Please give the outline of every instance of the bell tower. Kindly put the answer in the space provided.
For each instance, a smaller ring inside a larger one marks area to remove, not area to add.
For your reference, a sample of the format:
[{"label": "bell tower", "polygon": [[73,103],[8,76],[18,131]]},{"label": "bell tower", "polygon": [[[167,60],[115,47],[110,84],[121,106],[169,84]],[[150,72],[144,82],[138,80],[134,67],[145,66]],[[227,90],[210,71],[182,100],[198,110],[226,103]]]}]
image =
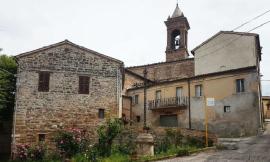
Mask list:
[{"label": "bell tower", "polygon": [[167,27],[167,40],[166,57],[166,61],[174,61],[188,58],[189,54],[188,55],[187,45],[188,35],[188,31],[190,28],[187,18],[184,15],[177,4],[175,9],[171,17],[169,16],[167,20],[165,23]]}]

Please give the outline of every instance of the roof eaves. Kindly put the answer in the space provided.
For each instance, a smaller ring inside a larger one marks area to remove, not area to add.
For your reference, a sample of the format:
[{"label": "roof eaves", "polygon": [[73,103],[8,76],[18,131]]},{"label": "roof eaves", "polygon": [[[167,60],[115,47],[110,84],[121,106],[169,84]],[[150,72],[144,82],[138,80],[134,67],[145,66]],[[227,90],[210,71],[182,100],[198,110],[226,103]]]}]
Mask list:
[{"label": "roof eaves", "polygon": [[31,51],[19,54],[15,56],[17,60],[17,58],[19,58],[29,55],[34,54],[34,53],[42,51],[55,47],[66,44],[68,44],[72,46],[76,47],[89,52],[99,56],[107,59],[112,60],[121,64],[123,64],[123,62],[119,60],[108,56],[95,51],[82,46],[76,44],[66,39],[66,40],[53,44],[39,48]]}]

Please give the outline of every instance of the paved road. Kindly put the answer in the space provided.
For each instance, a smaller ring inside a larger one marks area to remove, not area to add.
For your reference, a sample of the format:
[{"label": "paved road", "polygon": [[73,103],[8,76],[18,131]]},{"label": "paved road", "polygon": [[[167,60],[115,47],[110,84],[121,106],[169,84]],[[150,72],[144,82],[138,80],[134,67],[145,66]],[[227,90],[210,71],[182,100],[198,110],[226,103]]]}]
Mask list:
[{"label": "paved road", "polygon": [[160,161],[158,162],[270,162],[270,124],[268,124],[267,127],[267,131],[265,131],[263,135],[255,137],[247,138],[240,142],[239,145],[239,149],[235,150],[214,151],[210,151],[201,153],[187,157],[178,158]]}]

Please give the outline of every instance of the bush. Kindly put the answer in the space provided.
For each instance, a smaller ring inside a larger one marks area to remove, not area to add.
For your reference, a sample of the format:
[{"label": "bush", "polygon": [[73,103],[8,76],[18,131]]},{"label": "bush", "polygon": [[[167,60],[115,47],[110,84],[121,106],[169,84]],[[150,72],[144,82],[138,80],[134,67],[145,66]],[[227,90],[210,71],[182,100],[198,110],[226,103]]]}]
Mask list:
[{"label": "bush", "polygon": [[166,128],[166,133],[164,137],[159,139],[156,139],[157,142],[155,144],[155,153],[159,154],[159,153],[163,152],[167,152],[170,148],[170,147],[174,146],[175,147],[182,146],[183,142],[182,143],[183,136],[179,130],[167,129]]},{"label": "bush", "polygon": [[111,119],[107,121],[106,125],[103,125],[99,127],[97,132],[98,132],[99,141],[98,142],[98,146],[97,144],[99,155],[103,157],[107,157],[111,155],[111,152],[113,140],[122,130],[123,123],[122,122],[120,119],[116,119],[112,120]]},{"label": "bush", "polygon": [[[205,143],[205,137],[192,137],[188,136],[187,138],[186,136],[187,141],[187,145],[194,146],[200,148],[202,148],[206,146]],[[211,146],[213,146],[213,140],[212,140],[208,138],[208,144],[209,148]]]},{"label": "bush", "polygon": [[88,142],[85,135],[85,131],[80,131],[82,130],[78,129],[73,128],[73,129],[59,131],[56,136],[55,139],[56,144],[56,148],[59,150],[62,157],[68,157],[68,158],[80,152],[82,152],[86,149]]},{"label": "bush", "polygon": [[135,151],[136,145],[135,141],[136,137],[137,136],[132,133],[132,132],[128,130],[128,131],[123,132],[118,135],[117,137],[118,141],[117,145],[115,145],[115,150],[113,151],[117,152],[121,152],[119,153],[124,154],[130,155]]},{"label": "bush", "polygon": [[42,144],[37,145],[30,147],[29,145],[25,144],[21,145],[17,145],[16,148],[17,150],[15,154],[17,160],[24,161],[40,161],[44,159],[45,157],[46,151],[46,147]]},{"label": "bush", "polygon": [[189,154],[189,150],[186,148],[180,148],[179,150],[178,148],[177,155],[178,156],[188,156]]},{"label": "bush", "polygon": [[26,144],[21,144],[23,145],[16,145],[16,151],[15,155],[17,160],[25,161],[26,160],[29,158],[29,154],[28,154],[30,146]]},{"label": "bush", "polygon": [[34,146],[30,148],[28,154],[29,152],[30,159],[34,161],[40,161],[44,159],[45,157],[46,152],[46,148],[45,145],[41,144]]}]

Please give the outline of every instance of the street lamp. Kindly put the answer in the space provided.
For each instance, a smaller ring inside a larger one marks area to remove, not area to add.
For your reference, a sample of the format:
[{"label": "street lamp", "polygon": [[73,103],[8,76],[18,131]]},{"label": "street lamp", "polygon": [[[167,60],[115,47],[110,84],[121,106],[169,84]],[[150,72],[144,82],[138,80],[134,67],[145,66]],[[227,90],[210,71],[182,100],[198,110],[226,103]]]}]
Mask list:
[{"label": "street lamp", "polygon": [[147,100],[147,70],[145,66],[143,73],[144,75],[144,129],[147,129],[146,122],[146,114]]}]

